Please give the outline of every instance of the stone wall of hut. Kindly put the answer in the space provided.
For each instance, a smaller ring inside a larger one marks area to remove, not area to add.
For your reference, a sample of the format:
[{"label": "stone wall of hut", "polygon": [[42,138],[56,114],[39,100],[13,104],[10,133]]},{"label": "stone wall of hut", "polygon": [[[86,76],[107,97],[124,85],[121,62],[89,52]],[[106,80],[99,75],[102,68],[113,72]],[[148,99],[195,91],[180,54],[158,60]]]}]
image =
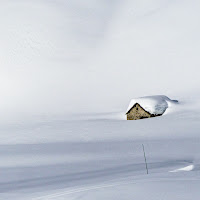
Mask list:
[{"label": "stone wall of hut", "polygon": [[129,112],[128,114],[127,112],[127,120],[135,120],[147,118],[154,117],[154,116],[147,112],[138,104],[136,104]]}]

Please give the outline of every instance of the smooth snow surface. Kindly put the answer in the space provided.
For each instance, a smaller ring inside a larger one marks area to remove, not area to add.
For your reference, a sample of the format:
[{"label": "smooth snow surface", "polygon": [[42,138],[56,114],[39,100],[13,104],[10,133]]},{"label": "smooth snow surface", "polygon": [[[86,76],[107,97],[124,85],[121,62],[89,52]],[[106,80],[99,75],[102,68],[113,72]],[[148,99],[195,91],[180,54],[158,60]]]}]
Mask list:
[{"label": "smooth snow surface", "polygon": [[[200,14],[200,0],[57,0],[0,0],[0,23],[1,27],[0,36],[0,200],[200,200],[200,118],[200,61],[199,57],[200,47],[200,28],[199,24]],[[176,104],[165,96],[148,97],[139,99],[152,112],[160,113],[167,109],[162,117],[127,122],[125,112],[130,99],[134,97],[148,96],[153,94],[164,94],[172,99],[178,99],[180,104]],[[143,155],[142,144],[145,148],[149,172],[147,176]],[[179,173],[173,173],[169,172],[177,169]]]},{"label": "smooth snow surface", "polygon": [[177,101],[169,99],[167,96],[161,95],[156,95],[154,96],[149,96],[138,98],[132,99],[128,107],[127,112],[137,103],[141,106],[147,111],[152,114],[159,115],[159,114],[163,114],[169,106],[170,103],[170,106],[177,103]]}]

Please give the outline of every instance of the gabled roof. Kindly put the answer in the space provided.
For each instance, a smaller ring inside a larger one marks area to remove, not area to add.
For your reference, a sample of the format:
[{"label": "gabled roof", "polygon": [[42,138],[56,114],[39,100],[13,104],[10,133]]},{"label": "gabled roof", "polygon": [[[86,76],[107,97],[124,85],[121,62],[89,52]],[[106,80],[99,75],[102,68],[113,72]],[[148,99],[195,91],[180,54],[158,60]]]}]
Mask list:
[{"label": "gabled roof", "polygon": [[135,103],[129,110],[126,114],[128,114],[132,109],[138,105],[139,105],[139,107],[149,114],[152,115],[152,114],[145,110],[139,103]]}]

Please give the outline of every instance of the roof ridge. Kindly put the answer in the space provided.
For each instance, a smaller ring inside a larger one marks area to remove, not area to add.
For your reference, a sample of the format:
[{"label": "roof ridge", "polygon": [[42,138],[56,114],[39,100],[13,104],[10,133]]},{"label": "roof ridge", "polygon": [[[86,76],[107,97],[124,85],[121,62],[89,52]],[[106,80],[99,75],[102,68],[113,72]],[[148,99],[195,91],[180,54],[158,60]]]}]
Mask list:
[{"label": "roof ridge", "polygon": [[131,110],[138,104],[144,111],[151,115],[155,115],[151,113],[143,108],[140,104],[136,102],[127,112],[126,114],[128,114],[130,111]]}]

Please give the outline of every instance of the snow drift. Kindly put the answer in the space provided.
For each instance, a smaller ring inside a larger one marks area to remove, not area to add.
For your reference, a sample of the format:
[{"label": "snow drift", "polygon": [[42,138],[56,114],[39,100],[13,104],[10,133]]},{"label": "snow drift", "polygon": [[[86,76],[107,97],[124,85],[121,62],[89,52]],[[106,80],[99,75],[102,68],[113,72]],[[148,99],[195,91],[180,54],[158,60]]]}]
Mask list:
[{"label": "snow drift", "polygon": [[128,107],[127,112],[137,103],[141,106],[147,111],[152,114],[158,115],[162,115],[166,110],[168,107],[178,103],[178,101],[176,100],[172,100],[166,96],[162,95],[156,95],[152,96],[149,96],[143,97],[132,99]]}]

